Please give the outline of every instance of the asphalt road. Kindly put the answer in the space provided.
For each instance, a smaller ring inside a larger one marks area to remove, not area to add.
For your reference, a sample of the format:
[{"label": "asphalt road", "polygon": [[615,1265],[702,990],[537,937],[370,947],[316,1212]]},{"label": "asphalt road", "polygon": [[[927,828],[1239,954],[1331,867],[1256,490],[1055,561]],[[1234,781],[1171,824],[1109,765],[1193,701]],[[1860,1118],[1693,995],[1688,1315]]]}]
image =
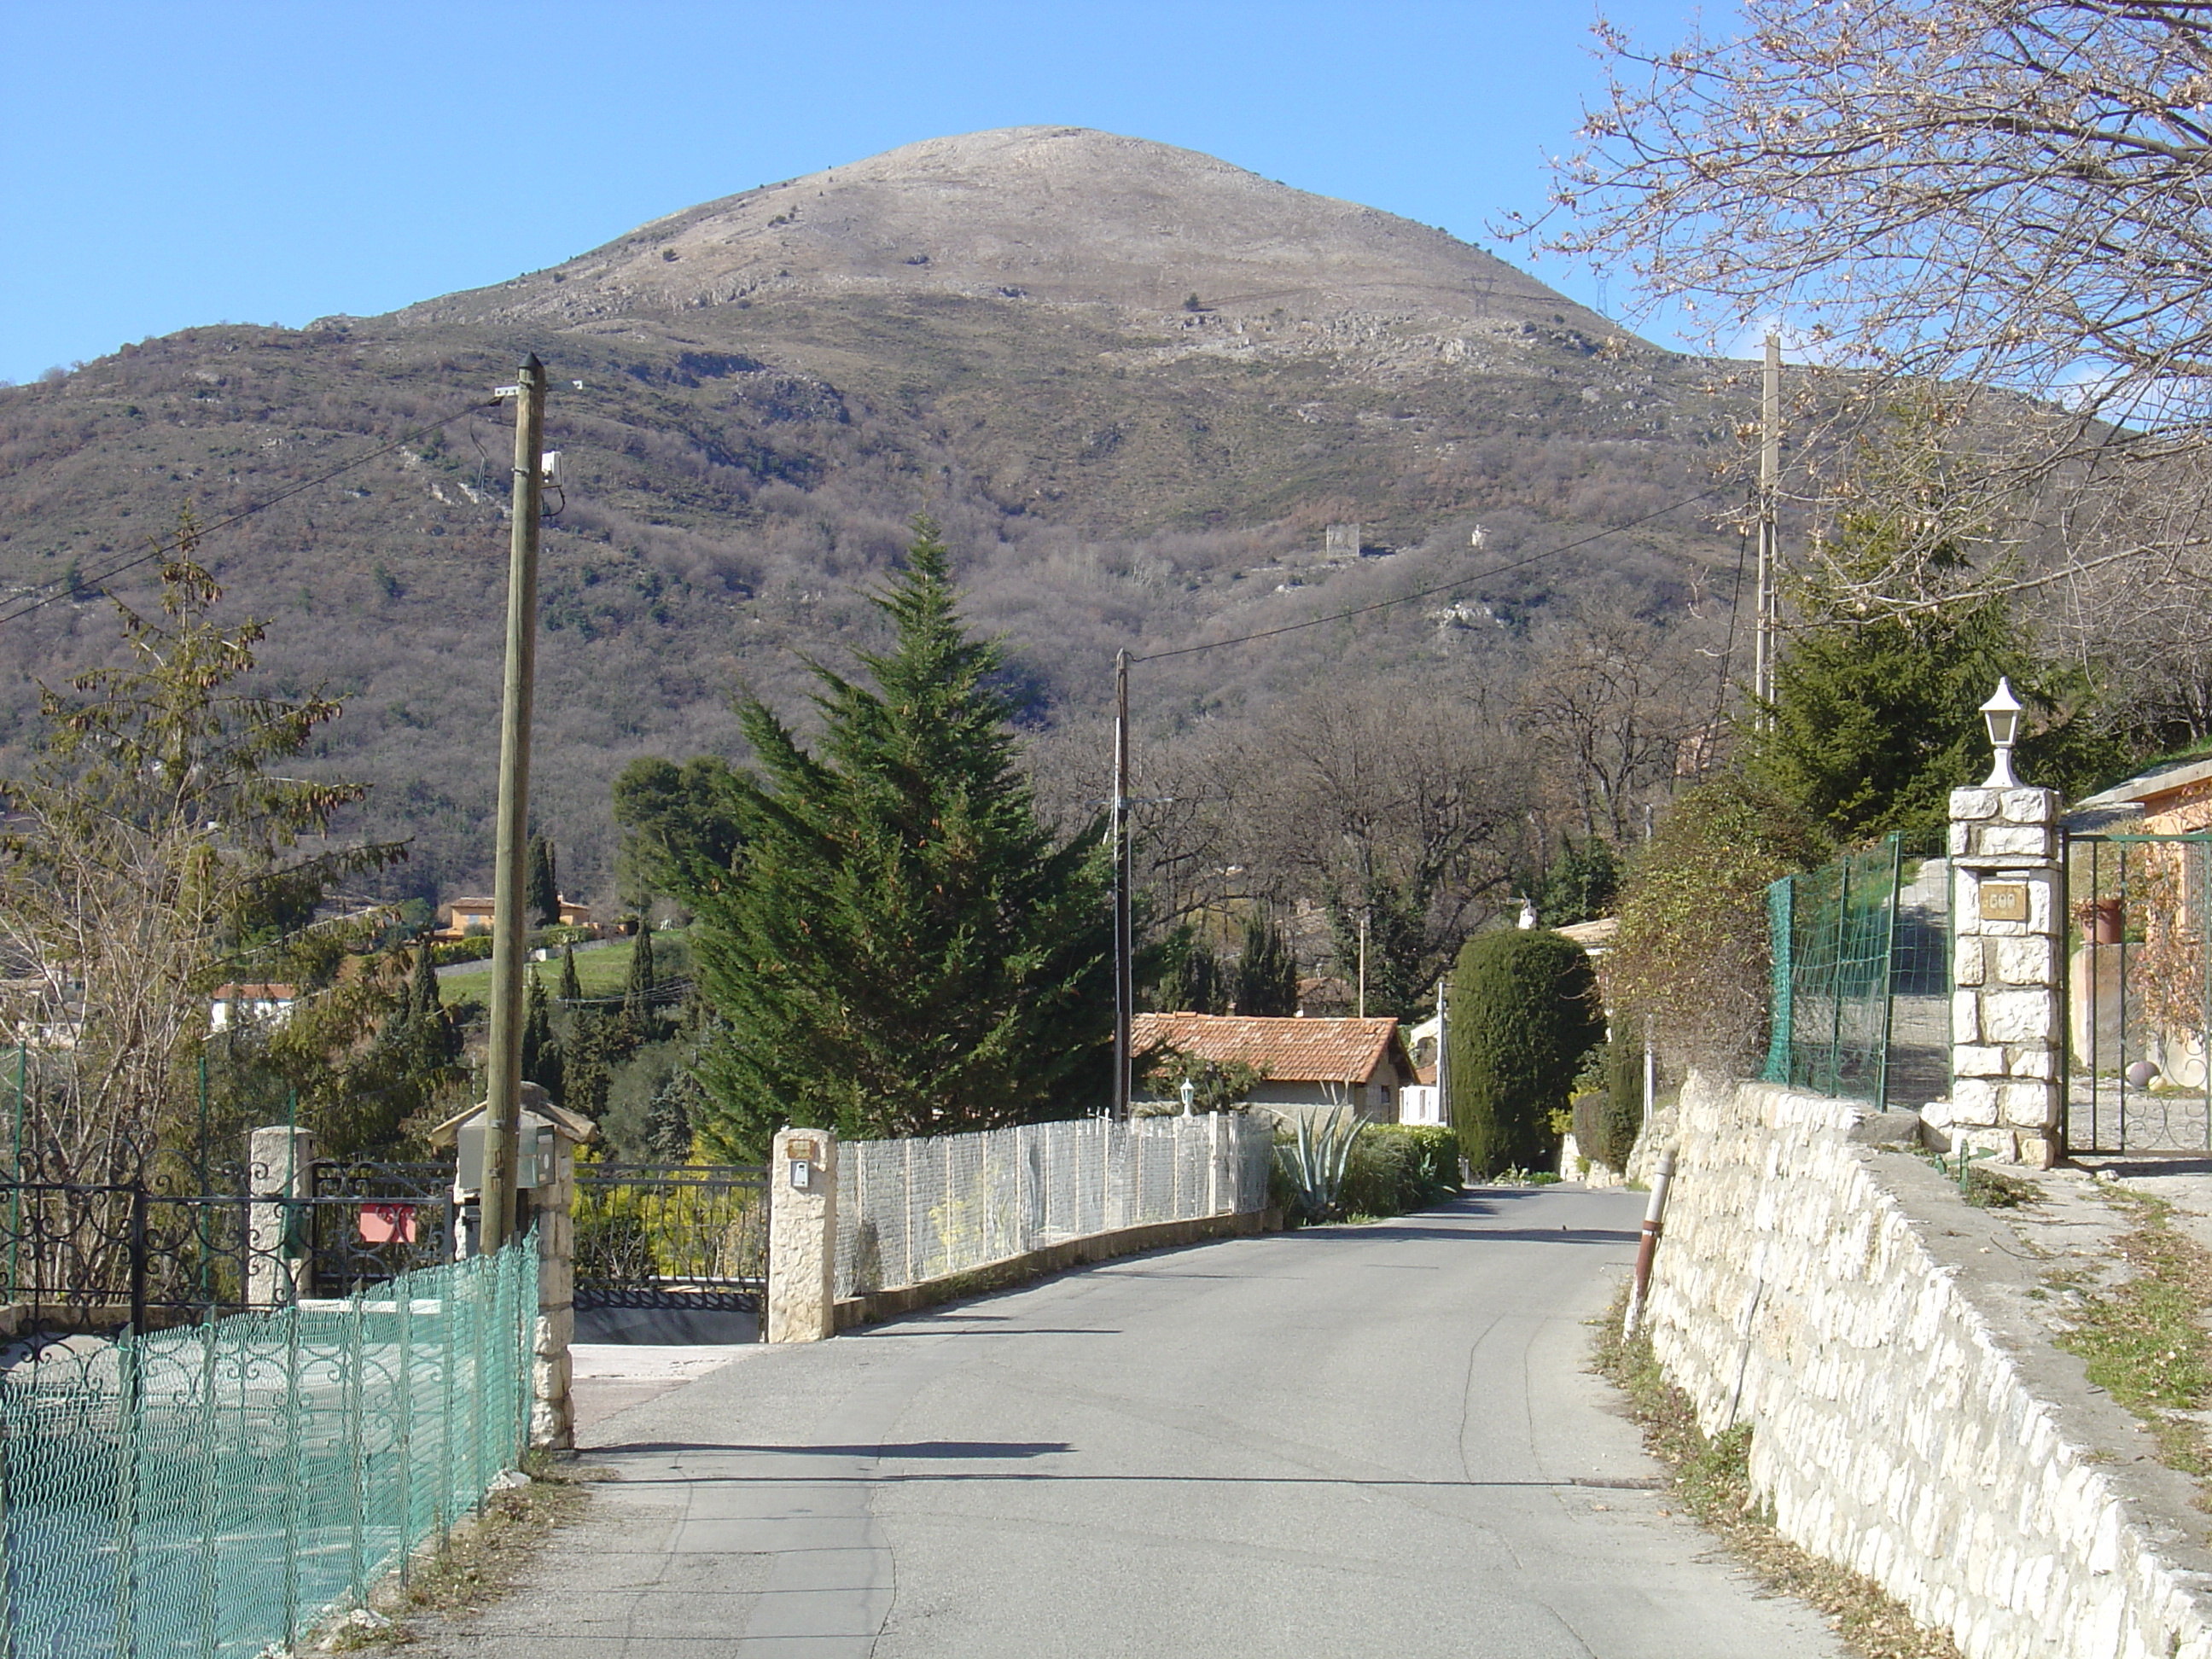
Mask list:
[{"label": "asphalt road", "polygon": [[1672,1504],[1607,1387],[1584,1371],[1589,1330],[1632,1258],[1639,1196],[1559,1188],[1478,1193],[1443,1210],[1389,1223],[1233,1241],[1107,1264],[983,1301],[803,1347],[763,1349],[595,1424],[590,1460],[618,1471],[586,1522],[558,1539],[514,1596],[426,1645],[471,1659],[684,1659],[726,1654],[895,1659],[1170,1659],[1211,1655],[1550,1659],[1790,1659],[1841,1651],[1814,1613],[1756,1594]]}]

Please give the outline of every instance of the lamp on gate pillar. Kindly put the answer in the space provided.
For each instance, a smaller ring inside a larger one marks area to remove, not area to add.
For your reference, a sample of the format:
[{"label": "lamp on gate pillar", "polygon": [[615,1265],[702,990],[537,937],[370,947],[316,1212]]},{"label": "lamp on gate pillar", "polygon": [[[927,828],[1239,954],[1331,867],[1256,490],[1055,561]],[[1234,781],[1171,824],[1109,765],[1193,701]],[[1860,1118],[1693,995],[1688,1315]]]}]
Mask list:
[{"label": "lamp on gate pillar", "polygon": [[2017,738],[2022,705],[2010,689],[2008,678],[2002,677],[1998,689],[1981,708],[1994,751],[1992,769],[1983,787],[2017,787],[2021,786],[2012,767],[2012,750]]}]

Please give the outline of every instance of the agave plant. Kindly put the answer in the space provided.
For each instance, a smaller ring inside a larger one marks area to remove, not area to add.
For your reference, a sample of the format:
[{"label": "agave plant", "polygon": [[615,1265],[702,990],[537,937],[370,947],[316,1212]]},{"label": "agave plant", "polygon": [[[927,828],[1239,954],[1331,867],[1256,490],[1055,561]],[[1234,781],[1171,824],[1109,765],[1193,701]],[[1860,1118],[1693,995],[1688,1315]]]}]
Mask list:
[{"label": "agave plant", "polygon": [[1307,1224],[1336,1218],[1341,1214],[1339,1200],[1352,1148],[1366,1125],[1346,1108],[1338,1107],[1319,1120],[1310,1113],[1298,1115],[1294,1139],[1279,1143],[1275,1148],[1279,1164],[1293,1189],[1292,1219]]}]

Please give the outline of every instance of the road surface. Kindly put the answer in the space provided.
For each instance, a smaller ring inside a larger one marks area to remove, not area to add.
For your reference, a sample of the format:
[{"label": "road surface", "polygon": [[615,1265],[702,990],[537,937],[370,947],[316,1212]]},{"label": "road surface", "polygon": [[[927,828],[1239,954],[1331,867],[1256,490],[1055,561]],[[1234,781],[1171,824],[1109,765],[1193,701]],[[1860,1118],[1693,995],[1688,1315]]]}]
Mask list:
[{"label": "road surface", "polygon": [[587,1457],[619,1473],[507,1601],[426,1644],[463,1659],[698,1659],[718,1655],[903,1659],[1185,1659],[1185,1656],[1504,1659],[1796,1659],[1841,1651],[1815,1613],[1757,1594],[1669,1500],[1607,1386],[1585,1372],[1589,1319],[1605,1307],[1632,1257],[1640,1196],[1553,1188],[1481,1191],[1442,1210],[1387,1223],[1231,1241],[1102,1265],[998,1297],[805,1346],[764,1348],[594,1423]]}]

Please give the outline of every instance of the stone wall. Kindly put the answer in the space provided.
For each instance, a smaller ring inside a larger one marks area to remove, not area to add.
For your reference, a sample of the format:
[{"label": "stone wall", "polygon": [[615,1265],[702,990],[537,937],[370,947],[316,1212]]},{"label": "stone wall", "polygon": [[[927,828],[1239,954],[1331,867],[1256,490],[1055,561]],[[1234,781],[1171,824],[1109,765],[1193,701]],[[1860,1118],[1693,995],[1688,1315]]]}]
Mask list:
[{"label": "stone wall", "polygon": [[1948,1630],[1970,1659],[2212,1659],[2212,1562],[2191,1483],[2146,1460],[2136,1421],[2087,1385],[2080,1362],[2052,1348],[2026,1309],[2044,1266],[2023,1260],[2015,1237],[1918,1156],[1870,1145],[1909,1114],[1866,1120],[1863,1107],[1763,1085],[1717,1086],[1694,1076],[1677,1104],[1648,1125],[1629,1173],[1644,1179],[1663,1146],[1680,1156],[1647,1322],[1668,1374],[1691,1395],[1709,1433],[1753,1424],[1750,1473],[1785,1536],[1880,1582],[1925,1623]]}]

